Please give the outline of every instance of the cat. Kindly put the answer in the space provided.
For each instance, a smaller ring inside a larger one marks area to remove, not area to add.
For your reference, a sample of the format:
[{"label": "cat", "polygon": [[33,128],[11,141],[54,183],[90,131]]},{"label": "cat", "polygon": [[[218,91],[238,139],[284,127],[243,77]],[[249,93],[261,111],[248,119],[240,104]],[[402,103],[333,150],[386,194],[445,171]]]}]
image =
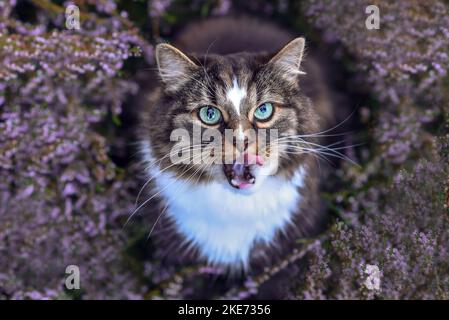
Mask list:
[{"label": "cat", "polygon": [[[267,265],[274,262],[290,250],[298,238],[309,236],[315,232],[322,218],[322,204],[319,194],[320,178],[318,152],[323,150],[318,144],[320,135],[329,125],[334,117],[330,96],[319,65],[312,56],[305,57],[306,39],[297,37],[273,24],[246,17],[232,17],[211,19],[190,25],[170,43],[157,44],[155,52],[159,82],[150,86],[142,107],[139,131],[140,149],[145,168],[147,183],[151,189],[142,205],[154,200],[158,201],[154,224],[154,234],[171,257],[199,261],[234,269],[250,270],[258,264]],[[203,140],[193,146],[175,149],[180,140],[173,139],[173,133],[182,130],[189,140],[197,130],[201,133],[211,130],[219,133],[219,142],[215,142],[214,157],[223,161],[226,148],[232,152],[231,162],[207,163],[194,161],[195,151],[207,149]],[[276,131],[276,137],[268,139],[264,148],[260,149],[258,139],[251,139],[249,132],[258,133],[264,131],[269,135]],[[173,162],[173,154],[185,156],[182,151],[186,151],[185,163]],[[271,153],[276,153],[276,160],[270,161]],[[224,134],[232,130],[231,139]]]}]

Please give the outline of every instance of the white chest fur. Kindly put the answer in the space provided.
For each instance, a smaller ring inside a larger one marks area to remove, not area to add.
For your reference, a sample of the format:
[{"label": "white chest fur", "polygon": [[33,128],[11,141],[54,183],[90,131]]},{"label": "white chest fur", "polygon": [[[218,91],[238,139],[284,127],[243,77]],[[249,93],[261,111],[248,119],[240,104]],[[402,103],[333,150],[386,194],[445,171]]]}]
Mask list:
[{"label": "white chest fur", "polygon": [[151,175],[156,176],[155,181],[160,193],[168,204],[167,213],[175,224],[179,232],[194,246],[198,248],[200,252],[210,263],[230,265],[239,264],[247,265],[251,249],[256,241],[261,241],[269,244],[274,238],[277,231],[282,230],[291,222],[293,212],[297,209],[301,196],[297,189],[303,185],[306,172],[301,166],[293,178],[289,180],[275,176],[266,178],[261,187],[251,194],[243,194],[229,186],[227,183],[213,182],[206,184],[193,184],[177,179],[170,173],[151,170]]}]

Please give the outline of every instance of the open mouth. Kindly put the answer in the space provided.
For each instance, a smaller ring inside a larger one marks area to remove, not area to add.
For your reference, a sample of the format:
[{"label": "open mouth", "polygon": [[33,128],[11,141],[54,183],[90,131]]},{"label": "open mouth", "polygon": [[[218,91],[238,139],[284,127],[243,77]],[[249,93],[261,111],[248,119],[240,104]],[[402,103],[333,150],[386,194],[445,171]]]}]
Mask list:
[{"label": "open mouth", "polygon": [[256,178],[253,173],[253,168],[257,166],[262,166],[264,162],[263,158],[259,155],[255,155],[246,153],[240,157],[235,160],[232,164],[223,164],[224,172],[227,178],[230,185],[235,188],[240,189],[246,189],[250,187],[256,183]]}]

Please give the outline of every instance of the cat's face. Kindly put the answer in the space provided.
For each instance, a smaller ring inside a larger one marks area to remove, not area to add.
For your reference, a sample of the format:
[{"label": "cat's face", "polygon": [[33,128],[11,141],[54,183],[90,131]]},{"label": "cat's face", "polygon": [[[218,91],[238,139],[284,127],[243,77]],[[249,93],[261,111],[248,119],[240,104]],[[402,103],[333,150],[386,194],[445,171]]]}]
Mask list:
[{"label": "cat's face", "polygon": [[156,52],[158,66],[163,85],[160,94],[149,112],[146,125],[155,158],[160,159],[160,167],[176,174],[178,178],[188,180],[192,183],[200,183],[212,180],[220,181],[241,192],[249,193],[260,188],[267,177],[274,175],[290,175],[302,160],[301,154],[293,150],[288,138],[301,134],[312,133],[317,127],[315,113],[307,98],[302,96],[298,78],[304,47],[304,39],[296,38],[275,55],[242,53],[225,56],[210,55],[202,57],[188,57],[177,49],[167,44],[158,45]]}]

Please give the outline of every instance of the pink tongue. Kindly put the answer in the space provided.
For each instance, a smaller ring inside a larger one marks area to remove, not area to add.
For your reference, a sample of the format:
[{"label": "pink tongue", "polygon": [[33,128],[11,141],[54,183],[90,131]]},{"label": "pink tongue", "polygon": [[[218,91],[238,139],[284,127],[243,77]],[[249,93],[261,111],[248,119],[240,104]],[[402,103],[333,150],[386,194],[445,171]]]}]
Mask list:
[{"label": "pink tongue", "polygon": [[245,153],[243,156],[243,161],[245,165],[250,165],[255,164],[261,166],[264,164],[264,160],[263,159],[260,155],[248,154],[250,153]]},{"label": "pink tongue", "polygon": [[244,156],[238,158],[233,165],[233,170],[236,175],[242,177],[244,173],[246,167],[250,165],[257,165],[262,166],[264,162],[263,158],[261,156],[247,153],[246,153],[242,155]]},{"label": "pink tongue", "polygon": [[240,189],[245,189],[250,187],[254,184],[250,183],[242,182],[241,183],[240,182],[238,186],[239,188]]},{"label": "pink tongue", "polygon": [[250,181],[245,178],[245,170],[247,166],[253,165],[257,165],[262,166],[264,162],[263,158],[258,155],[250,154],[246,153],[234,163],[232,169],[235,175],[234,180],[237,182],[240,189],[250,188],[254,184],[254,180]]}]

